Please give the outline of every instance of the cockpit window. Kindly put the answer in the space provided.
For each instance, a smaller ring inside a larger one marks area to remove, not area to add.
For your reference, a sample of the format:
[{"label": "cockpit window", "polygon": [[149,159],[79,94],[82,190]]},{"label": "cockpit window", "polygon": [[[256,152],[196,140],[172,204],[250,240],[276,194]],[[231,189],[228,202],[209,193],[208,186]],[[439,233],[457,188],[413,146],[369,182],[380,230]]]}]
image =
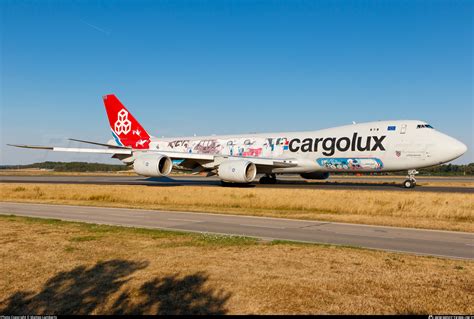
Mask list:
[{"label": "cockpit window", "polygon": [[433,129],[433,127],[431,125],[427,124],[419,124],[418,126],[417,124],[417,129],[424,128],[428,128]]}]

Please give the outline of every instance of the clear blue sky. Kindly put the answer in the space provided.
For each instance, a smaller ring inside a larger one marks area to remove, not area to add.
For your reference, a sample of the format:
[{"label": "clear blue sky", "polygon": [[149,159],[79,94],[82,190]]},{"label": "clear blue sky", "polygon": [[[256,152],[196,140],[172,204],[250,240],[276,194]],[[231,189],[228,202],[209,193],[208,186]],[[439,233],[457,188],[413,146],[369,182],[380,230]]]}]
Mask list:
[{"label": "clear blue sky", "polygon": [[168,136],[277,131],[313,130],[350,123],[386,119],[419,119],[427,121],[438,129],[464,142],[471,150],[456,163],[473,162],[473,1],[287,1],[1,1],[1,109],[0,164],[28,163],[46,160],[77,160],[112,162],[106,155],[76,155],[18,150],[5,147],[7,143],[51,144],[70,145],[64,137],[105,141],[111,138],[101,96],[108,93],[115,93],[153,135]]}]

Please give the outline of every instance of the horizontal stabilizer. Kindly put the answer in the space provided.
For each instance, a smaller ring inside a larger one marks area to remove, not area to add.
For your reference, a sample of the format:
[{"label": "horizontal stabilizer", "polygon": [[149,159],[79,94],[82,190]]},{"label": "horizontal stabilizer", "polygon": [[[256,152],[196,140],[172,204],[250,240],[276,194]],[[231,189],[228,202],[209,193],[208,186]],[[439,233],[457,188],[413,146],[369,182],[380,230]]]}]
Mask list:
[{"label": "horizontal stabilizer", "polygon": [[10,144],[6,144],[9,146],[21,148],[34,149],[40,149],[49,150],[53,150],[53,147],[41,146],[25,145],[20,145]]},{"label": "horizontal stabilizer", "polygon": [[70,152],[87,153],[110,154],[121,154],[130,155],[132,154],[132,150],[128,148],[111,148],[107,149],[91,148],[74,148],[56,147],[40,146],[26,145],[22,145],[6,144],[9,146],[31,149],[37,149],[50,150],[60,152]]},{"label": "horizontal stabilizer", "polygon": [[122,154],[131,155],[133,150],[129,149],[118,149],[110,148],[112,149],[85,148],[72,148],[54,147],[52,151],[67,152],[90,153],[107,154]]},{"label": "horizontal stabilizer", "polygon": [[70,141],[72,141],[89,144],[101,146],[104,146],[110,148],[127,149],[131,149],[128,147],[120,146],[116,145],[112,145],[104,143],[95,142],[83,140],[69,138]]}]

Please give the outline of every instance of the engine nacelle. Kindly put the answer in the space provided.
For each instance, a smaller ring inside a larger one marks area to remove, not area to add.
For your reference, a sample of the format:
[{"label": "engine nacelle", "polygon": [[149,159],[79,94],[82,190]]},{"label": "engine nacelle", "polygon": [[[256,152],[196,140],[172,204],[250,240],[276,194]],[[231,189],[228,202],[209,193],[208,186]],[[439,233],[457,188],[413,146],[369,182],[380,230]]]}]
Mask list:
[{"label": "engine nacelle", "polygon": [[226,160],[219,165],[217,172],[218,177],[222,180],[227,182],[242,183],[250,183],[255,179],[257,171],[255,164],[249,161],[243,160]]},{"label": "engine nacelle", "polygon": [[301,177],[306,179],[317,180],[323,180],[329,178],[329,173],[327,172],[312,172],[308,173],[304,173],[300,174]]},{"label": "engine nacelle", "polygon": [[153,155],[147,154],[148,155],[143,155],[135,159],[133,166],[135,172],[140,175],[144,176],[155,177],[166,176],[171,172],[172,168],[172,160],[168,156],[157,154]]}]

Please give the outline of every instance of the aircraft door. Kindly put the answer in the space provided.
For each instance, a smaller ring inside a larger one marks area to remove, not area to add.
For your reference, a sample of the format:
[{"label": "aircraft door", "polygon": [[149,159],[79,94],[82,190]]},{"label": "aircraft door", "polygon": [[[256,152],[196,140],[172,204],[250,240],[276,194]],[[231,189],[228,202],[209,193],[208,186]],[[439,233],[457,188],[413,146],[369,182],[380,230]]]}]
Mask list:
[{"label": "aircraft door", "polygon": [[406,124],[402,124],[400,132],[400,134],[405,134],[406,133],[407,125]]}]

